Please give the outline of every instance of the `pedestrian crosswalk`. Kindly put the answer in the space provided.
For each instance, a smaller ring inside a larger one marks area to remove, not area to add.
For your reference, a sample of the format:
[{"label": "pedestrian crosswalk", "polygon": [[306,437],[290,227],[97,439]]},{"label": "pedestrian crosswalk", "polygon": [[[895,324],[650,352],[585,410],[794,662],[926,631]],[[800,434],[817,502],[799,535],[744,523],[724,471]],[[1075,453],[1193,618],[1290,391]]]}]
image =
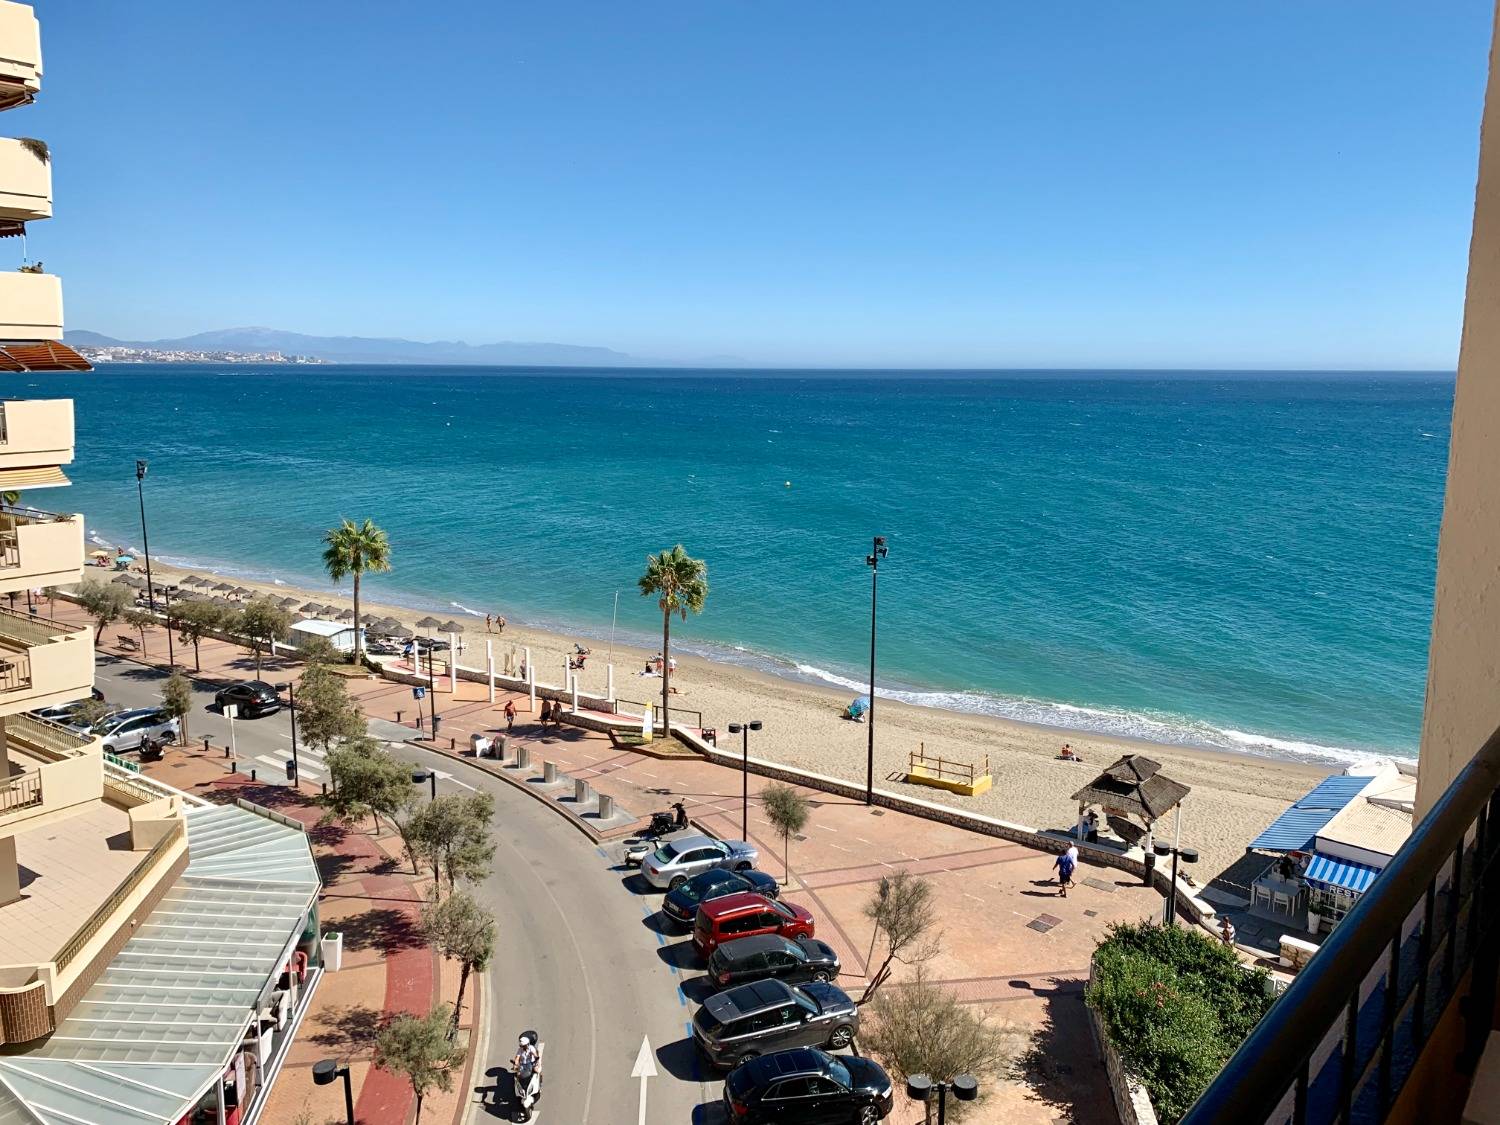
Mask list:
[{"label": "pedestrian crosswalk", "polygon": [[[330,779],[330,772],[324,755],[316,749],[303,746],[298,749],[297,760],[300,780],[313,784],[320,784]],[[253,756],[253,760],[260,767],[267,767],[267,779],[285,779],[286,762],[292,761],[291,749]],[[440,783],[445,783],[473,792],[476,787],[442,770],[434,770]]]}]

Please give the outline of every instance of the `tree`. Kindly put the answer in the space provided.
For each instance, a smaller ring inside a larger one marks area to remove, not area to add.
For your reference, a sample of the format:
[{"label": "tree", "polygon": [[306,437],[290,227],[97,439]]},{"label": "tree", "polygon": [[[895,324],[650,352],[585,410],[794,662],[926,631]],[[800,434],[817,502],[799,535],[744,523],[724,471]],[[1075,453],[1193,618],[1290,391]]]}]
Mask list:
[{"label": "tree", "polygon": [[461,795],[445,793],[413,810],[405,828],[415,870],[419,858],[432,867],[439,892],[443,875],[447,876],[450,892],[454,890],[459,879],[472,880],[481,877],[489,871],[496,847],[489,834],[494,813],[494,798],[484,791]]},{"label": "tree", "polygon": [[906,963],[925,960],[936,952],[935,936],[929,937],[936,919],[932,900],[933,888],[930,882],[903,869],[893,875],[883,876],[864,908],[864,914],[873,922],[872,949],[876,940],[883,939],[884,960],[870,979],[859,1002],[860,1007],[869,1003],[889,977],[895,960]]},{"label": "tree", "polygon": [[790,880],[789,853],[789,841],[792,836],[800,833],[805,826],[810,813],[810,803],[807,797],[793,786],[777,783],[769,786],[762,791],[763,810],[766,817],[783,841],[786,878]]},{"label": "tree", "polygon": [[403,818],[417,799],[412,787],[410,767],[383,749],[366,733],[347,739],[326,757],[333,785],[331,791],[320,799],[330,818],[350,822],[371,815],[376,831],[383,814],[399,829]]},{"label": "tree", "polygon": [[246,604],[239,615],[239,630],[250,639],[255,654],[257,679],[261,673],[261,654],[263,643],[268,649],[276,642],[284,639],[291,624],[291,614],[267,597],[259,597]]},{"label": "tree", "polygon": [[434,889],[433,899],[422,910],[422,931],[428,942],[442,957],[459,962],[460,977],[453,1013],[453,1028],[457,1028],[467,981],[472,972],[482,972],[487,968],[495,949],[497,925],[494,915],[467,893],[455,891],[442,900]]},{"label": "tree", "polygon": [[296,720],[300,736],[309,743],[318,747],[326,754],[335,743],[358,736],[366,730],[365,717],[358,704],[349,697],[345,679],[332,671],[325,663],[315,662],[307,666],[296,686]]},{"label": "tree", "polygon": [[389,1023],[379,1032],[376,1042],[378,1065],[389,1072],[405,1076],[410,1083],[416,1098],[416,1122],[420,1122],[423,1099],[434,1088],[446,1091],[452,1088],[453,1072],[462,1065],[466,1052],[450,1035],[451,1018],[448,1004],[436,1004],[427,1016],[404,1014]]},{"label": "tree", "polygon": [[330,578],[337,583],[350,576],[353,581],[352,599],[355,618],[355,647],[352,662],[359,664],[362,658],[362,636],[360,618],[360,598],[361,580],[364,573],[382,573],[390,571],[391,549],[387,533],[367,518],[360,525],[345,517],[339,527],[328,531],[324,537],[323,563]]},{"label": "tree", "polygon": [[680,543],[671,550],[648,556],[646,571],[637,581],[642,596],[656,596],[663,616],[662,675],[663,730],[670,738],[670,622],[673,614],[678,613],[685,622],[688,612],[701,613],[708,593],[707,566],[703,561],[689,557]]},{"label": "tree", "polygon": [[99,722],[110,712],[110,708],[104,701],[90,697],[80,701],[71,707],[68,723],[88,728]]},{"label": "tree", "polygon": [[147,654],[145,632],[147,627],[156,624],[155,615],[146,610],[135,608],[127,608],[122,615],[122,621],[128,627],[132,627],[138,630],[142,655]]},{"label": "tree", "polygon": [[223,609],[207,601],[194,599],[175,603],[168,609],[168,625],[178,630],[182,643],[193,645],[195,660],[195,671],[201,671],[199,648],[200,641],[221,627],[225,615]]},{"label": "tree", "polygon": [[191,683],[180,672],[174,671],[163,686],[162,693],[163,709],[180,721],[183,744],[189,741],[187,717],[193,708]]},{"label": "tree", "polygon": [[[863,1023],[861,1036],[864,1049],[880,1058],[899,1088],[911,1074],[925,1074],[938,1082],[946,1082],[967,1073],[979,1079],[1002,1070],[1020,1053],[1026,1037],[1012,1026],[990,1023],[971,1006],[960,1003],[955,994],[928,979],[925,966],[918,966],[911,981],[880,993],[869,1011],[874,1018]],[[958,1119],[972,1104],[950,1098],[947,1102],[948,1117]]]},{"label": "tree", "polygon": [[85,579],[77,589],[77,602],[96,621],[96,645],[101,642],[104,629],[122,617],[133,601],[133,596],[128,588],[118,583],[100,581],[96,579]]}]

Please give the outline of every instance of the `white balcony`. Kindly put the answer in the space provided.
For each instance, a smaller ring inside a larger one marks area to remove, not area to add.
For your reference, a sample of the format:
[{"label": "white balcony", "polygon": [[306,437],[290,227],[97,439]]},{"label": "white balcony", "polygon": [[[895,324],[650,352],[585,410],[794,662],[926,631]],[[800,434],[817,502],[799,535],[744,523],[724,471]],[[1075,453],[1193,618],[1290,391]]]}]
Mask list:
[{"label": "white balcony", "polygon": [[74,408],[72,399],[0,400],[0,471],[61,466],[72,463],[74,456]]},{"label": "white balcony", "polygon": [[61,340],[63,332],[63,313],[61,278],[50,274],[18,271],[0,272],[0,341],[38,341]]},{"label": "white balcony", "polygon": [[41,86],[42,62],[39,24],[30,5],[11,2],[0,2],[0,110],[31,101]]},{"label": "white balcony", "polygon": [[0,716],[7,716],[38,708],[68,703],[88,696],[93,684],[93,633],[89,627],[70,625],[0,608]]},{"label": "white balcony", "polygon": [[84,562],[84,521],[80,514],[57,514],[29,509],[0,509],[0,595],[29,589],[76,584],[81,581]]},{"label": "white balcony", "polygon": [[52,173],[50,160],[18,139],[0,137],[0,218],[23,222],[52,218]]}]

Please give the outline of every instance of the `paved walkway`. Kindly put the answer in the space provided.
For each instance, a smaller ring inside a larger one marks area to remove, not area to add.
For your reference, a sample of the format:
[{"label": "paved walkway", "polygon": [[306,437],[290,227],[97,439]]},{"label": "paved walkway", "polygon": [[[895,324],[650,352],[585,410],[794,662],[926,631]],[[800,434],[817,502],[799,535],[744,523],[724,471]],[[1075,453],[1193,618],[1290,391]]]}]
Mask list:
[{"label": "paved walkway", "polygon": [[[813,810],[804,834],[790,841],[788,873],[781,844],[760,810],[759,794],[767,779],[749,778],[748,837],[762,852],[761,867],[787,883],[785,896],[812,909],[822,938],[837,948],[846,970],[839,983],[857,996],[871,965],[872,926],[862,911],[880,877],[905,867],[934,882],[941,950],[926,963],[932,977],[992,1017],[1031,1039],[1031,1055],[1017,1077],[991,1092],[975,1122],[1110,1122],[1116,1118],[1100,1059],[1090,1037],[1082,997],[1090,956],[1109,923],[1151,916],[1160,910],[1161,896],[1120,871],[1084,864],[1074,892],[1062,899],[1052,878],[1052,854],[809,789]],[[436,684],[442,739],[436,749],[466,758],[470,734],[504,731],[503,702],[512,697],[520,711],[511,735],[529,745],[534,762],[549,761],[640,815],[681,799],[692,817],[722,836],[741,836],[741,777],[738,771],[696,759],[659,760],[614,747],[606,736],[570,726],[543,728],[527,715],[528,699],[501,691],[491,705],[481,684],[460,681],[455,695],[446,681]],[[408,686],[372,678],[350,680],[350,689],[370,717],[402,722],[419,739],[413,720],[416,703]],[[205,641],[199,652],[205,677],[241,678],[254,674],[253,657],[223,642]],[[402,914],[403,906],[374,905],[389,888],[374,883],[352,890],[346,870],[329,883],[330,911],[341,894],[360,894],[364,913],[383,908]],[[396,980],[408,970],[391,968],[386,989],[387,1010],[409,1002]],[[287,681],[300,671],[294,663],[279,660],[264,671],[262,678]],[[379,1082],[375,1094],[361,1093],[360,1114],[376,1110]],[[148,633],[150,656],[165,655],[160,632]],[[308,1067],[317,1055],[311,1036],[303,1035],[308,1052],[297,1065]],[[283,1083],[276,1096],[296,1097],[297,1082]],[[467,766],[455,762],[454,773],[461,781]],[[291,797],[285,785],[263,786]],[[112,627],[103,647],[114,649]],[[351,869],[372,858],[348,860]],[[179,663],[192,660],[179,646]],[[301,1102],[284,1103],[295,1113]]]}]

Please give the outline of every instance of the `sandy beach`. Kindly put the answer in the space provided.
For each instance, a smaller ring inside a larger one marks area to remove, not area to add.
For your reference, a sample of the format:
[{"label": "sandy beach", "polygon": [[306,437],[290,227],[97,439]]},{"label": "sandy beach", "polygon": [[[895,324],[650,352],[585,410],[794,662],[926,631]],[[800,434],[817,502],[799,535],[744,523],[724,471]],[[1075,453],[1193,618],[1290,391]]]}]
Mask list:
[{"label": "sandy beach", "polygon": [[[1040,828],[1065,828],[1073,824],[1077,808],[1069,798],[1105,765],[1124,753],[1144,753],[1160,762],[1165,773],[1192,788],[1183,805],[1182,844],[1198,848],[1202,858],[1192,877],[1205,884],[1242,858],[1247,842],[1331,769],[1269,758],[1137,741],[909,705],[878,700],[875,773],[876,785]],[[729,744],[728,723],[759,719],[765,726],[751,735],[751,753],[819,773],[865,781],[867,726],[840,718],[851,694],[847,689],[822,688],[675,652],[674,706],[703,713],[703,724],[718,728],[721,746]],[[603,694],[606,680],[606,651],[598,642],[511,624],[487,635],[484,618],[459,617],[465,626],[461,664],[483,668],[486,639],[493,642],[497,670],[503,669],[509,649],[530,648],[540,682],[562,684],[567,656],[578,639],[594,650],[580,681],[581,690]],[[981,762],[987,754],[994,783],[990,792],[972,799],[901,782],[910,752],[921,747],[927,754],[961,762]],[[640,674],[654,652],[617,644],[614,651],[616,697],[639,702],[660,701],[661,679]],[[229,582],[279,596],[350,606],[348,594],[226,577]],[[361,611],[393,616],[410,626],[429,612],[382,603],[378,575],[363,585]],[[212,571],[153,566],[157,581],[173,582],[191,572],[206,577]],[[1060,761],[1055,756],[1065,741],[1083,758],[1083,764]]]}]

